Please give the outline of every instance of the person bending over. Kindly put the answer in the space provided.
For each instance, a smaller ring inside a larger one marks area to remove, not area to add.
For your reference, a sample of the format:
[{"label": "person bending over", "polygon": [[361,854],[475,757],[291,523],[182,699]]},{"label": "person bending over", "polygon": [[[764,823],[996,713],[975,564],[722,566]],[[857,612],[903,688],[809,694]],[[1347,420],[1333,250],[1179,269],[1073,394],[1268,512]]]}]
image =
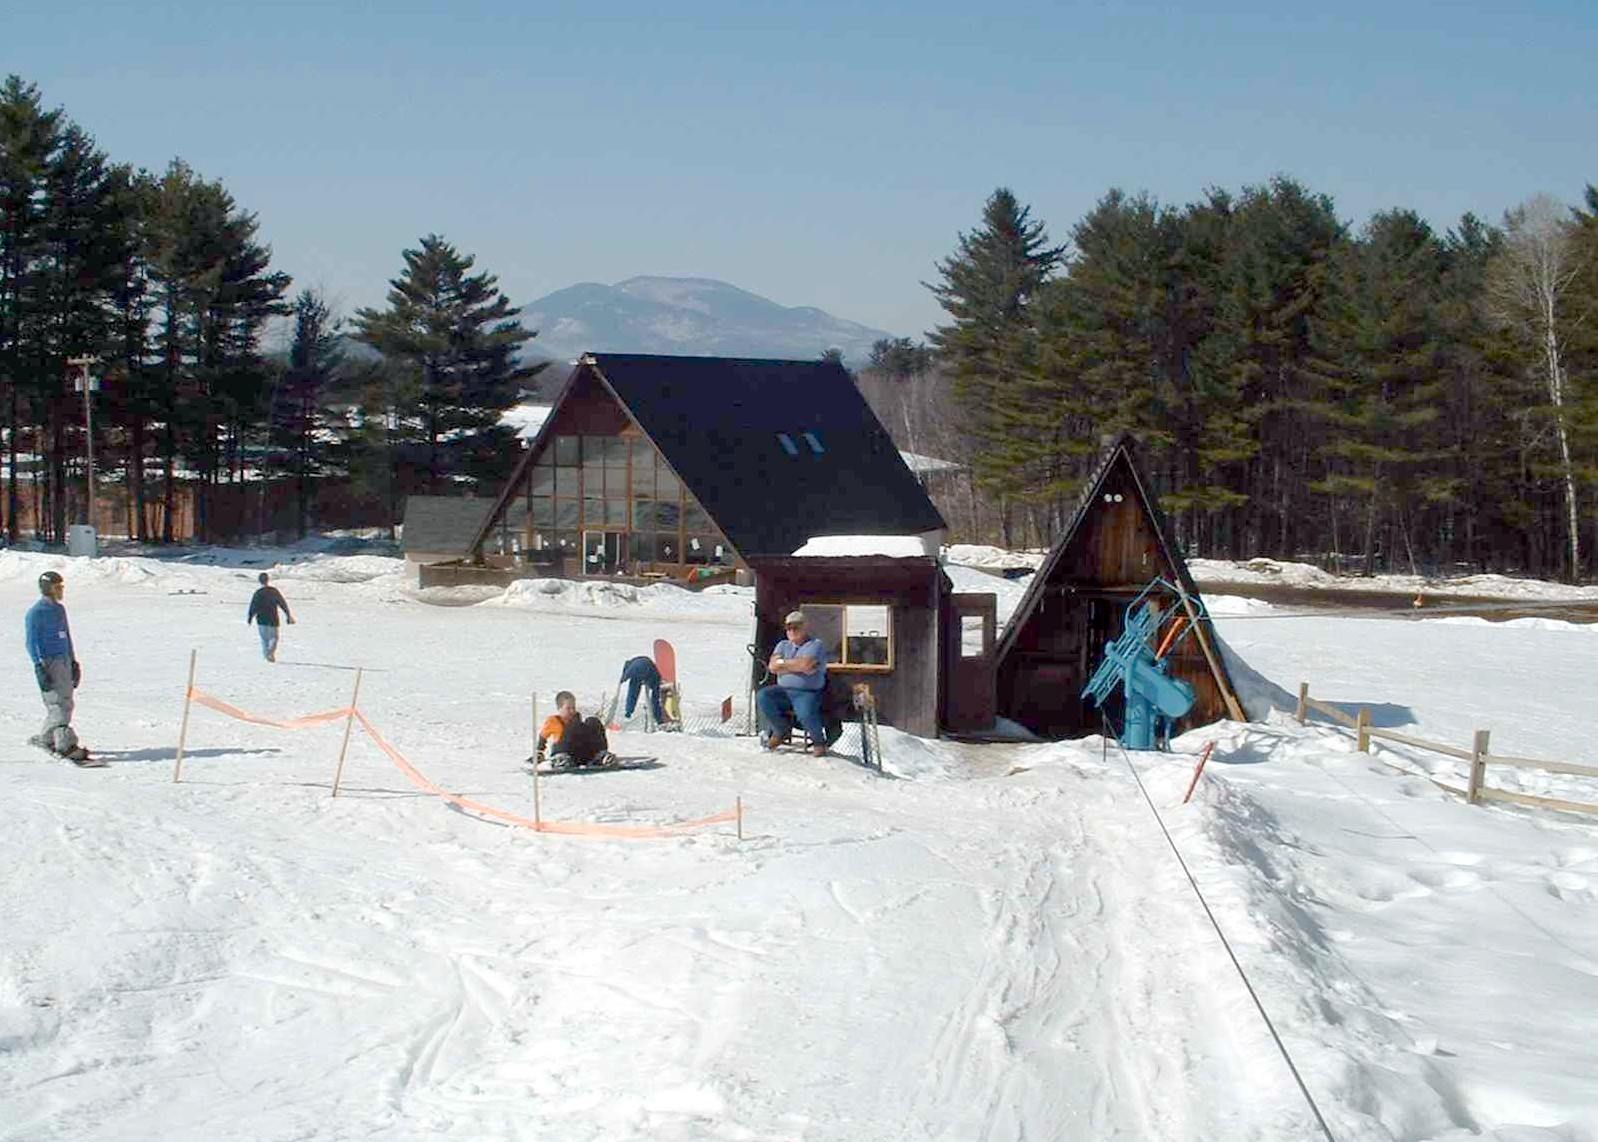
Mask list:
[{"label": "person bending over", "polygon": [[641,689],[647,692],[656,725],[665,727],[669,720],[662,701],[662,682],[660,672],[652,659],[645,656],[637,656],[628,660],[623,666],[619,681],[628,684],[623,717],[631,719],[636,708]]},{"label": "person bending over", "polygon": [[806,731],[811,739],[810,753],[817,757],[827,754],[826,735],[822,709],[822,698],[826,682],[826,653],[822,642],[808,633],[805,614],[796,610],[785,616],[785,638],[777,643],[767,665],[769,670],[776,678],[776,683],[760,690],[756,701],[768,734],[762,741],[764,749],[773,750],[787,739],[796,720]]},{"label": "person bending over", "polygon": [[619,764],[619,759],[609,749],[604,726],[597,717],[581,718],[574,695],[569,691],[561,691],[556,696],[556,712],[546,719],[540,729],[533,761],[536,766],[547,758],[551,769],[564,769],[585,766],[609,768]]}]

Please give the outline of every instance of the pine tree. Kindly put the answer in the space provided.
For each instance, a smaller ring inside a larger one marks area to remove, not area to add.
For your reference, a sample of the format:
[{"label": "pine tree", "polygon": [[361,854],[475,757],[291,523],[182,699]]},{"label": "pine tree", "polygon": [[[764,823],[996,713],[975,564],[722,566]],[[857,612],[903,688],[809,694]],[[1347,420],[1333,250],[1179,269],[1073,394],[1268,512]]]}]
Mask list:
[{"label": "pine tree", "polygon": [[361,308],[354,319],[355,337],[416,377],[415,408],[402,410],[402,421],[424,445],[428,490],[437,492],[447,478],[457,475],[490,482],[503,478],[514,459],[510,446],[512,434],[498,424],[501,413],[517,401],[523,385],[537,375],[545,365],[521,366],[514,359],[518,346],[536,335],[521,326],[511,303],[500,291],[493,275],[468,273],[476,262],[436,235],[427,235],[418,248],[404,251],[405,271],[390,283],[387,309]]},{"label": "pine tree", "polygon": [[[959,236],[957,252],[937,265],[942,281],[928,286],[952,320],[929,338],[954,376],[956,397],[967,416],[977,450],[973,461],[977,481],[1004,501],[1025,491],[1026,470],[1036,465],[1037,442],[1017,437],[1015,421],[1023,415],[1026,395],[1019,379],[1035,350],[1028,325],[1028,304],[1063,258],[1064,248],[1049,246],[1044,223],[1030,219],[1030,208],[1021,206],[1010,189],[1000,187],[986,201],[981,228]],[[1008,532],[1008,512],[1001,517]]]},{"label": "pine tree", "polygon": [[287,363],[274,389],[269,409],[269,432],[278,467],[292,474],[296,489],[296,534],[302,538],[306,533],[313,479],[325,472],[328,458],[327,420],[322,403],[343,362],[341,324],[318,292],[303,289],[293,301],[294,330]]}]

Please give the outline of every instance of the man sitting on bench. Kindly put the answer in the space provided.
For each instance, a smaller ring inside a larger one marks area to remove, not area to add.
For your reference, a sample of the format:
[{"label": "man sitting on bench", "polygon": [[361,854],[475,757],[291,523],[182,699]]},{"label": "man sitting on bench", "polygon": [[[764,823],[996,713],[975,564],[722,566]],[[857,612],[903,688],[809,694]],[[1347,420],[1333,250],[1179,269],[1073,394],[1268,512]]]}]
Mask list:
[{"label": "man sitting on bench", "polygon": [[767,665],[777,682],[758,691],[757,705],[768,731],[761,745],[773,751],[787,739],[796,720],[808,732],[811,742],[808,752],[817,757],[827,754],[827,741],[822,709],[823,696],[826,685],[826,652],[821,640],[807,634],[806,616],[796,609],[785,616],[786,637],[777,643]]}]

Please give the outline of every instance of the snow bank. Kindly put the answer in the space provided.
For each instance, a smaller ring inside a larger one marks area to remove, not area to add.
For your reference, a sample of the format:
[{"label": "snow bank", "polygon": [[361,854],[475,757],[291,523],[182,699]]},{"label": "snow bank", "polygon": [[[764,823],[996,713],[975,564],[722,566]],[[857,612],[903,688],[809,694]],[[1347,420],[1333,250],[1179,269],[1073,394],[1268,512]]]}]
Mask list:
[{"label": "snow bank", "polygon": [[1025,595],[1030,579],[1013,580],[968,566],[946,564],[944,570],[950,579],[956,592],[991,593],[996,595],[997,624],[1000,631],[1007,625],[1016,607]]},{"label": "snow bank", "polygon": [[620,612],[666,617],[693,617],[730,621],[753,618],[753,588],[722,584],[719,588],[697,593],[672,584],[653,584],[645,586],[596,580],[533,579],[516,581],[481,605],[555,612],[608,613]]},{"label": "snow bank", "polygon": [[1469,595],[1518,600],[1598,600],[1598,586],[1577,586],[1491,574],[1473,575],[1436,579],[1413,575],[1335,576],[1310,564],[1261,558],[1239,563],[1204,559],[1188,559],[1189,570],[1198,583],[1266,584],[1329,591],[1385,591],[1401,594],[1436,596]]},{"label": "snow bank", "polygon": [[968,544],[953,544],[943,547],[943,560],[948,564],[997,570],[1029,568],[1035,570],[1041,565],[1048,552],[1040,550],[1010,551],[992,546]]}]

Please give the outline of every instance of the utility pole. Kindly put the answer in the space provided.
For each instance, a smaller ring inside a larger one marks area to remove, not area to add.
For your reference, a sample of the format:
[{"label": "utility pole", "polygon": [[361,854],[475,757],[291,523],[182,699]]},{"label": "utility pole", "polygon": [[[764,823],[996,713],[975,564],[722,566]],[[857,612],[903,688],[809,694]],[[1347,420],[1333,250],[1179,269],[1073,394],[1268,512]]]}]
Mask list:
[{"label": "utility pole", "polygon": [[84,400],[87,484],[87,495],[81,521],[93,528],[94,522],[95,480],[91,390],[99,389],[99,378],[91,376],[90,369],[97,359],[88,355],[66,359],[68,365],[78,370],[75,384],[83,393]]}]

